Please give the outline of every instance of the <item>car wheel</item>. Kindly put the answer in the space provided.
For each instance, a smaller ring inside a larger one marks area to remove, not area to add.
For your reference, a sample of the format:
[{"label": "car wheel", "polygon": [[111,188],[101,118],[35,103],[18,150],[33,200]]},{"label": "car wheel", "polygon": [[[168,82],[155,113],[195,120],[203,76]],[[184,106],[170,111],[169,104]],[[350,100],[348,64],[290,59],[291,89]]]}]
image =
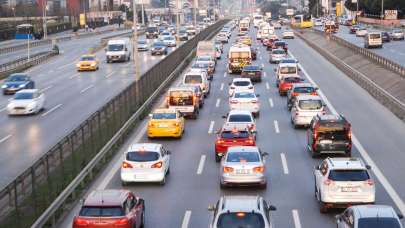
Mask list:
[{"label": "car wheel", "polygon": [[267,187],[267,182],[265,182],[265,183],[260,185],[260,189],[266,189]]},{"label": "car wheel", "polygon": [[220,162],[221,161],[221,157],[219,156],[215,153],[215,160],[216,162]]},{"label": "car wheel", "polygon": [[260,112],[259,111],[255,113],[254,112],[254,117],[257,118],[261,117],[260,116]]},{"label": "car wheel", "polygon": [[345,155],[345,157],[349,157],[350,159],[351,155],[351,152],[346,152]]},{"label": "car wheel", "polygon": [[170,167],[169,167],[166,173],[168,176],[170,173]]},{"label": "car wheel", "polygon": [[166,181],[166,177],[165,177],[158,183],[161,185],[165,185]]},{"label": "car wheel", "polygon": [[324,214],[328,212],[328,208],[325,203],[320,200],[319,202],[320,206],[319,204],[320,209],[320,213]]},{"label": "car wheel", "polygon": [[227,188],[227,187],[221,180],[220,182],[220,188],[223,189]]},{"label": "car wheel", "polygon": [[128,182],[124,181],[121,181],[121,185],[124,186],[128,186]]}]

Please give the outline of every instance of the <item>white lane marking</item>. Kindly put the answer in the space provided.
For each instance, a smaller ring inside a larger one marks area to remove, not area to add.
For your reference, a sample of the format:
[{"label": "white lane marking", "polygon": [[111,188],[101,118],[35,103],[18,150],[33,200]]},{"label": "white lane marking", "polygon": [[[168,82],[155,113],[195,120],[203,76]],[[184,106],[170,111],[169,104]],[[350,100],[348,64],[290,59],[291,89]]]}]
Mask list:
[{"label": "white lane marking", "polygon": [[64,65],[63,65],[57,68],[59,70],[67,67],[73,64],[74,63],[69,63]]},{"label": "white lane marking", "polygon": [[204,166],[206,158],[206,155],[201,155],[200,161],[198,166],[197,173],[199,175],[201,175],[203,171]]},{"label": "white lane marking", "polygon": [[262,56],[260,56],[259,59],[262,60]]},{"label": "white lane marking", "polygon": [[264,72],[263,75],[263,77],[267,77],[267,72]]},{"label": "white lane marking", "polygon": [[269,101],[270,107],[274,107],[273,101],[272,98],[269,98]]},{"label": "white lane marking", "polygon": [[[110,170],[100,184],[98,185],[97,190],[104,190],[111,181],[115,174],[119,169],[120,168],[122,163],[121,162],[117,162],[114,167]],[[143,127],[136,136],[133,142],[136,143],[140,141],[140,140],[146,132],[147,130],[147,125],[144,125]],[[124,155],[122,155],[119,161],[122,161],[124,157]]]},{"label": "white lane marking", "polygon": [[69,79],[72,79],[79,76],[81,74],[77,73],[69,77]]},{"label": "white lane marking", "polygon": [[52,88],[53,86],[54,85],[50,85],[40,90],[41,93],[42,91],[42,93]]},{"label": "white lane marking", "polygon": [[92,85],[89,86],[81,90],[80,93],[81,94],[94,87],[93,83]]},{"label": "white lane marking", "polygon": [[114,72],[111,72],[104,77],[107,78],[108,78],[114,74],[116,72],[112,71]]},{"label": "white lane marking", "polygon": [[5,107],[1,109],[0,108],[0,112],[2,112],[8,109],[6,108],[8,107]]},{"label": "white lane marking", "polygon": [[262,62],[261,67],[264,68],[264,64]]},{"label": "white lane marking", "polygon": [[280,133],[278,122],[277,120],[274,120],[274,126],[276,133]]},{"label": "white lane marking", "polygon": [[222,91],[224,87],[224,83],[221,83],[220,91],[221,90]]},{"label": "white lane marking", "polygon": [[13,136],[10,134],[4,137],[5,138],[0,139],[0,143],[2,143],[6,141],[7,140]]},{"label": "white lane marking", "polygon": [[41,115],[43,117],[49,114],[62,106],[62,104],[59,104],[57,105],[46,112]]},{"label": "white lane marking", "polygon": [[226,77],[227,73],[225,72],[224,71],[223,77]]},{"label": "white lane marking", "polygon": [[283,169],[284,174],[289,174],[289,170],[288,168],[287,161],[286,157],[284,153],[282,153],[280,154],[282,163]]},{"label": "white lane marking", "polygon": [[270,88],[270,86],[268,82],[266,82],[266,89],[269,90]]},{"label": "white lane marking", "polygon": [[[352,140],[355,147],[356,147],[363,158],[368,165],[372,166],[372,170],[375,175],[386,191],[398,208],[400,210],[401,214],[405,214],[405,204],[396,191],[382,172],[377,166],[375,162],[372,159],[353,133]],[[317,92],[326,104],[328,108],[333,114],[337,115],[338,113],[320,89]],[[316,87],[320,88],[310,76],[300,63],[298,64],[302,71],[310,82]],[[290,50],[290,55],[295,58],[291,52]]]},{"label": "white lane marking", "polygon": [[219,107],[220,103],[220,102],[221,101],[219,97],[216,101],[216,107]]},{"label": "white lane marking", "polygon": [[299,214],[297,209],[293,209],[292,212],[294,222],[295,228],[302,228],[300,220]]},{"label": "white lane marking", "polygon": [[181,227],[182,228],[188,228],[188,226],[190,221],[191,213],[193,213],[189,210],[188,209],[185,213]]},{"label": "white lane marking", "polygon": [[213,133],[213,129],[214,127],[215,121],[211,121],[209,127],[208,134],[212,134]]}]

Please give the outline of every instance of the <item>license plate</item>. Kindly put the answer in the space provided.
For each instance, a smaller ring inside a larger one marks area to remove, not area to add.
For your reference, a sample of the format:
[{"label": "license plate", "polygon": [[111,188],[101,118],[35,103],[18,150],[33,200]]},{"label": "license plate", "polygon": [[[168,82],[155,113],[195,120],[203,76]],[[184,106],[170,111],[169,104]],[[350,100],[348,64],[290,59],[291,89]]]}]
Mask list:
[{"label": "license plate", "polygon": [[357,192],[357,188],[353,187],[342,187],[342,192]]},{"label": "license plate", "polygon": [[249,75],[255,75],[255,73],[249,73]]},{"label": "license plate", "polygon": [[320,143],[323,144],[332,144],[332,140],[321,140]]},{"label": "license plate", "polygon": [[168,124],[159,124],[160,129],[161,128],[165,128],[168,127]]},{"label": "license plate", "polygon": [[248,174],[249,173],[248,170],[244,169],[237,169],[236,172],[238,174]]}]

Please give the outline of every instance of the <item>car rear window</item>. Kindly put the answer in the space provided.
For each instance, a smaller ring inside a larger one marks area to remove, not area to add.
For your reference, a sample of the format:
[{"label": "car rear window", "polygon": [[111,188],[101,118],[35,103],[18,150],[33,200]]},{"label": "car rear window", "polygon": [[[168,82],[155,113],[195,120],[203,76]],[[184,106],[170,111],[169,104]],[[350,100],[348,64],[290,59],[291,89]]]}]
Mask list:
[{"label": "car rear window", "polygon": [[202,79],[201,75],[186,75],[184,81],[187,84],[193,84],[202,83]]},{"label": "car rear window", "polygon": [[297,72],[297,68],[295,67],[280,67],[280,73],[285,74],[295,74]]},{"label": "car rear window", "polygon": [[242,114],[234,114],[229,117],[229,122],[252,122],[251,116],[250,115]]},{"label": "car rear window", "polygon": [[331,170],[329,174],[329,179],[335,181],[365,181],[369,179],[370,178],[368,172],[365,170]]},{"label": "car rear window", "polygon": [[380,39],[381,35],[382,34],[371,34],[369,35],[370,39]]},{"label": "car rear window", "polygon": [[301,108],[299,109],[308,110],[317,110],[321,108],[322,106],[322,102],[319,100],[300,100],[298,106]]},{"label": "car rear window", "polygon": [[360,218],[358,221],[358,228],[401,228],[401,227],[397,219],[396,218],[382,217],[377,217],[375,218]]},{"label": "car rear window", "polygon": [[260,70],[259,66],[245,66],[243,69],[243,71],[260,71]]},{"label": "car rear window", "polygon": [[251,83],[248,81],[236,81],[232,83],[236,86],[249,86]]},{"label": "car rear window", "polygon": [[256,152],[230,152],[232,153],[227,153],[227,162],[260,162],[260,157],[258,153]]},{"label": "car rear window", "polygon": [[131,161],[138,162],[142,162],[155,161],[159,159],[159,153],[152,151],[131,151],[126,154],[126,160]]},{"label": "car rear window", "polygon": [[275,50],[271,52],[274,54],[285,54],[285,51],[281,50]]},{"label": "car rear window", "polygon": [[261,214],[253,213],[238,212],[234,212],[232,213],[224,213],[219,216],[217,226],[219,228],[264,228],[265,226],[264,218]]},{"label": "car rear window", "polygon": [[237,92],[239,93],[235,93],[234,98],[255,98],[255,94],[246,92]]},{"label": "car rear window", "polygon": [[287,77],[282,80],[285,82],[292,83],[296,83],[301,81],[302,80],[298,77]]},{"label": "car rear window", "polygon": [[221,138],[225,139],[229,139],[244,138],[248,138],[249,136],[249,135],[248,131],[222,131],[221,134]]},{"label": "car rear window", "polygon": [[294,92],[299,93],[310,93],[315,92],[315,89],[312,87],[295,87],[294,90]]},{"label": "car rear window", "polygon": [[209,65],[208,63],[197,63],[193,64],[191,68],[200,69],[206,69],[210,66]]},{"label": "car rear window", "polygon": [[86,206],[82,207],[79,213],[79,216],[90,217],[112,217],[125,216],[124,211],[122,208],[123,207],[107,207],[89,206]]},{"label": "car rear window", "polygon": [[333,140],[348,140],[349,138],[347,130],[343,130],[331,129],[327,131],[324,131],[318,132],[318,140],[328,139]]},{"label": "car rear window", "polygon": [[152,119],[176,119],[176,113],[155,113],[152,115]]}]

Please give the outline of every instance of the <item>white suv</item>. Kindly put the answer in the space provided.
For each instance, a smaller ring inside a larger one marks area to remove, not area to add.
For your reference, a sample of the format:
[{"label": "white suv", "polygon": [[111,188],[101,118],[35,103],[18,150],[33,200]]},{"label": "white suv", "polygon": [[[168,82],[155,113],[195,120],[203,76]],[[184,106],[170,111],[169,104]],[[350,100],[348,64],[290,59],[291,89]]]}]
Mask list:
[{"label": "white suv", "polygon": [[323,115],[326,113],[325,108],[325,106],[320,97],[316,95],[298,95],[295,99],[291,109],[291,122],[296,129],[299,126],[309,126],[313,118],[318,115]]},{"label": "white suv", "polygon": [[320,206],[320,213],[326,213],[329,208],[345,208],[354,204],[373,204],[375,201],[375,185],[368,171],[371,167],[365,164],[360,158],[326,158],[320,165],[315,167],[314,173],[315,181],[315,196],[319,202]]},{"label": "white suv", "polygon": [[230,97],[236,92],[249,92],[254,93],[254,87],[252,83],[250,78],[234,78],[232,82],[229,85],[229,91],[228,93]]},{"label": "white suv", "polygon": [[192,68],[183,76],[183,85],[187,85],[185,86],[192,85],[199,85],[202,91],[203,91],[204,97],[208,97],[207,96],[210,92],[210,83],[208,79],[208,75],[206,71],[204,70]]}]

